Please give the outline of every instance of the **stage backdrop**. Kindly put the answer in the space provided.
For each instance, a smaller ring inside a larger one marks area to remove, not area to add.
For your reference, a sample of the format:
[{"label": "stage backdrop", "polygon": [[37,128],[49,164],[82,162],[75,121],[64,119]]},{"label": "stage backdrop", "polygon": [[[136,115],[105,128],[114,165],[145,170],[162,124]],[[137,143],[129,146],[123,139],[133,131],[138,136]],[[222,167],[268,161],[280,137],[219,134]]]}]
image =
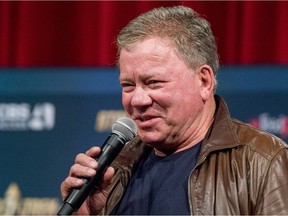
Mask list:
[{"label": "stage backdrop", "polygon": [[115,38],[118,33],[130,20],[155,7],[181,5],[189,6],[205,17],[210,23],[216,39],[218,50],[222,64],[288,64],[288,45],[287,41],[288,35],[288,1],[176,1],[117,1],[101,1],[0,1],[0,67],[49,67],[53,66],[68,67],[72,66],[83,67],[96,67],[106,65],[114,66],[116,53]]},{"label": "stage backdrop", "polygon": [[[58,210],[61,203],[60,192],[60,185],[67,175],[76,155],[95,145],[101,145],[111,130],[112,123],[123,115],[121,100],[121,88],[118,82],[118,72],[116,68],[95,68],[85,69],[81,68],[47,69],[1,69],[0,74],[0,151],[1,157],[0,214],[12,215],[16,214],[25,215],[55,214]],[[233,116],[277,135],[287,141],[288,137],[288,66],[228,67],[223,66],[219,72],[218,77],[219,87],[217,93],[223,96],[226,100]]]}]

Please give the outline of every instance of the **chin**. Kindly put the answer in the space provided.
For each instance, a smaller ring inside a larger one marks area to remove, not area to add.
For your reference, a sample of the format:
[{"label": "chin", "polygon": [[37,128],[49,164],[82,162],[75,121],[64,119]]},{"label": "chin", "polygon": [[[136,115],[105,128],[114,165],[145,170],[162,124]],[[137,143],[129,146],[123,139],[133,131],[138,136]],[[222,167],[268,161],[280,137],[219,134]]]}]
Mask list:
[{"label": "chin", "polygon": [[154,133],[150,133],[144,132],[146,133],[138,133],[138,135],[143,142],[148,145],[152,147],[153,147],[158,144],[161,143],[163,143],[163,139],[162,139]]}]

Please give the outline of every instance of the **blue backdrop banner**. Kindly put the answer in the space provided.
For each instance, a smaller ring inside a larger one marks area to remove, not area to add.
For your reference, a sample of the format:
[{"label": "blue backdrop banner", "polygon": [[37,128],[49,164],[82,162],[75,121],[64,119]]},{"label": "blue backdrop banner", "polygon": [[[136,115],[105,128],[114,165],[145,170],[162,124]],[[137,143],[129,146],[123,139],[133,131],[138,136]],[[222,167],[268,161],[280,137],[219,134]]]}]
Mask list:
[{"label": "blue backdrop banner", "polygon": [[[58,210],[61,203],[60,185],[67,175],[76,155],[95,145],[101,145],[110,132],[113,122],[124,115],[121,102],[121,88],[118,81],[119,71],[115,68],[94,68],[86,69],[80,68],[52,69],[39,68],[35,69],[1,69],[0,74],[0,151],[1,157],[0,214],[13,215],[26,215],[55,214]],[[276,135],[287,141],[288,137],[288,67],[282,66],[273,66],[233,67],[223,66],[217,75],[218,83],[217,93],[224,97],[230,109],[232,116]]]}]

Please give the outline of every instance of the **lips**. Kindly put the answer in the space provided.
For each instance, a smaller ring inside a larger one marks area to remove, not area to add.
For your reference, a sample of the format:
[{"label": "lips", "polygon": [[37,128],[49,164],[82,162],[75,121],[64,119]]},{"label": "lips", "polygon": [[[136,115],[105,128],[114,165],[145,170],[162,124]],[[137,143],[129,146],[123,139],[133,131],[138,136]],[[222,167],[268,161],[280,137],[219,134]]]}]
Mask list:
[{"label": "lips", "polygon": [[155,123],[155,122],[158,117],[156,116],[150,116],[146,115],[144,116],[138,116],[135,120],[136,124],[140,127],[152,127]]},{"label": "lips", "polygon": [[149,120],[153,118],[151,117],[140,117],[140,119],[139,117],[140,121],[144,122]]},{"label": "lips", "polygon": [[146,115],[141,115],[140,117],[140,115],[135,118],[135,119],[140,121],[143,122],[148,121],[154,118],[156,118],[156,116]]}]

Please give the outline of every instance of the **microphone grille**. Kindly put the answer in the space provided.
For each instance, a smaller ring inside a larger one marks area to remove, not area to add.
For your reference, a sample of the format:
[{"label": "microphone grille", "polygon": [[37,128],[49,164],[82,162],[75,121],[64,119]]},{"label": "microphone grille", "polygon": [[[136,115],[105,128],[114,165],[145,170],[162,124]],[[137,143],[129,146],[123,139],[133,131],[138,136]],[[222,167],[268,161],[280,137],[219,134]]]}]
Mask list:
[{"label": "microphone grille", "polygon": [[120,118],[116,121],[113,123],[112,128],[112,133],[114,133],[120,136],[127,142],[131,140],[136,136],[137,132],[137,126],[135,122],[130,118],[126,117],[121,117],[123,118]]}]

